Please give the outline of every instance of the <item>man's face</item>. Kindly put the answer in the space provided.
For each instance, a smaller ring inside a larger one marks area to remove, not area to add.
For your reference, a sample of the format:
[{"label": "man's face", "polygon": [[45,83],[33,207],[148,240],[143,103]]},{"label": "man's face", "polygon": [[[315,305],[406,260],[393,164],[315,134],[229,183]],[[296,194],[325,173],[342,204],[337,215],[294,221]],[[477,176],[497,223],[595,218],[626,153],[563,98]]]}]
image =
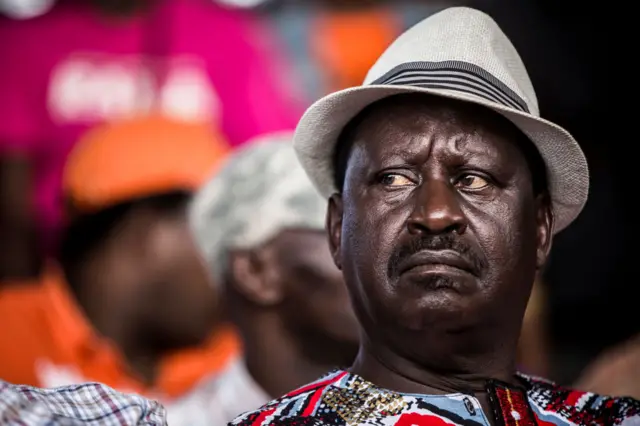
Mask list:
[{"label": "man's face", "polygon": [[218,318],[218,303],[216,291],[209,279],[204,263],[194,243],[184,215],[176,217],[158,220],[149,230],[146,250],[150,267],[147,284],[143,290],[146,294],[145,312],[149,329],[159,330],[169,346],[180,347],[200,344],[213,330]]},{"label": "man's face", "polygon": [[385,334],[385,339],[400,339],[401,335],[391,331],[423,332],[436,329],[456,333],[482,326],[517,334],[536,270],[544,262],[549,249],[552,218],[547,204],[533,193],[531,173],[526,159],[518,144],[523,136],[503,118],[482,108],[466,104],[414,96],[390,98],[372,108],[358,127],[348,162],[343,192],[332,197],[329,209],[329,230],[334,258],[343,271],[359,317],[368,335]]},{"label": "man's face", "polygon": [[300,350],[306,352],[311,359],[343,366],[350,365],[357,353],[359,342],[359,328],[342,275],[333,263],[324,231],[305,229],[286,229],[260,247],[250,251],[236,251],[233,256],[234,282],[237,289],[251,300],[254,309],[266,309],[279,318],[281,323],[295,339]]},{"label": "man's face", "polygon": [[284,308],[287,314],[302,329],[303,333],[319,335],[337,342],[344,342],[351,345],[355,352],[359,340],[357,320],[353,311],[342,275],[332,261],[326,235],[323,231],[305,230],[286,230],[281,233],[274,242],[278,247],[276,260],[285,288]]}]

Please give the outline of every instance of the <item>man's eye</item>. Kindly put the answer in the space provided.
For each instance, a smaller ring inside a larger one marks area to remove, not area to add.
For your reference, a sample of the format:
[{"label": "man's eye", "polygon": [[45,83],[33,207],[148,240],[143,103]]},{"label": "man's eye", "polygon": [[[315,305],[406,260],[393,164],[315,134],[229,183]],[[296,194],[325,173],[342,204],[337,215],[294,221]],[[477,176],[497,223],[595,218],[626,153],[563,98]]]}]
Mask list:
[{"label": "man's eye", "polygon": [[457,179],[455,186],[462,189],[478,190],[484,188],[489,185],[489,182],[485,179],[479,176],[471,174],[466,174]]},{"label": "man's eye", "polygon": [[386,186],[395,186],[393,187],[411,185],[414,183],[410,179],[400,174],[396,173],[386,173],[380,177],[380,183]]}]

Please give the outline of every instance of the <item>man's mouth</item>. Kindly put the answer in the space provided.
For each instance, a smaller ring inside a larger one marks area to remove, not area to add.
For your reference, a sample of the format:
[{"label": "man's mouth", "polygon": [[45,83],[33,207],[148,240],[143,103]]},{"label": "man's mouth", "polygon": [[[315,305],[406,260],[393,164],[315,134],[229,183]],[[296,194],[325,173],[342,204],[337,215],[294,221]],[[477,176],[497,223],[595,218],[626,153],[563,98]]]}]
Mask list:
[{"label": "man's mouth", "polygon": [[412,271],[433,272],[463,272],[476,275],[472,263],[456,252],[451,250],[423,250],[409,257],[399,265],[398,272],[402,274]]}]

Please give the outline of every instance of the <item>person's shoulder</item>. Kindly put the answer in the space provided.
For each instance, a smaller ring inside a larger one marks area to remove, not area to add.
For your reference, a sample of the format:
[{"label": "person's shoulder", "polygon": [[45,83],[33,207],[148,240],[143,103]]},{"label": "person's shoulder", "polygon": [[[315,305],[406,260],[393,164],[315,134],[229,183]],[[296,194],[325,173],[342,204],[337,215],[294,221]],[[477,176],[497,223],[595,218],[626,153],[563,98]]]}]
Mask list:
[{"label": "person's shoulder", "polygon": [[546,379],[520,375],[528,384],[528,396],[531,404],[539,418],[544,419],[548,416],[556,419],[560,417],[573,424],[640,425],[640,401],[630,397],[616,397],[597,394],[559,385]]},{"label": "person's shoulder", "polygon": [[328,424],[338,424],[325,416],[332,416],[329,412],[324,416],[315,409],[320,402],[325,391],[330,387],[349,375],[347,371],[338,370],[327,374],[315,381],[290,392],[285,395],[266,404],[259,409],[242,414],[232,421],[228,426],[254,426],[283,425],[310,426]]},{"label": "person's shoulder", "polygon": [[96,383],[90,383],[45,389],[22,385],[15,385],[0,380],[0,416],[4,419],[9,418],[17,422],[24,419],[38,420],[37,424],[58,424],[57,419],[70,419],[86,425],[119,426],[166,426],[166,415],[164,407],[157,402],[136,395],[124,394],[104,385]]}]

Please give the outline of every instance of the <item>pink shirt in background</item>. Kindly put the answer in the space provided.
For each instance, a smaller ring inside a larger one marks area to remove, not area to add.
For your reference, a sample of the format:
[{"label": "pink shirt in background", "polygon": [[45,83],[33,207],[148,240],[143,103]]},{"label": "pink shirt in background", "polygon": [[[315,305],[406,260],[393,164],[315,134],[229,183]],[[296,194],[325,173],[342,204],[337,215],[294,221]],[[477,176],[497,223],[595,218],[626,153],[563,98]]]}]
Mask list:
[{"label": "pink shirt in background", "polygon": [[13,151],[29,155],[34,165],[35,192],[34,199],[38,223],[49,246],[54,240],[61,221],[60,182],[65,158],[80,134],[90,126],[103,121],[160,109],[167,114],[195,120],[208,120],[221,131],[232,145],[239,145],[256,136],[294,128],[300,114],[291,91],[285,86],[291,77],[270,34],[250,15],[216,6],[212,0],[166,0],[149,13],[127,18],[104,17],[85,2],[62,2],[46,15],[26,21],[0,20],[0,155]]}]

